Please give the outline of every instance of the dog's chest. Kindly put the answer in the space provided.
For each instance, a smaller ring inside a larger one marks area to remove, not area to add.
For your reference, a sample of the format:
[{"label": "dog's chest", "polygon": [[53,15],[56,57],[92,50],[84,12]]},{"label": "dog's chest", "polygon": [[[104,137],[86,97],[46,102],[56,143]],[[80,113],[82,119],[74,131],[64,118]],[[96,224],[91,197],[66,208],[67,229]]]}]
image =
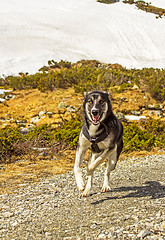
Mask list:
[{"label": "dog's chest", "polygon": [[112,142],[112,139],[113,137],[111,132],[103,141],[97,143],[98,147],[102,150],[104,150],[110,147],[110,146]]},{"label": "dog's chest", "polygon": [[98,125],[94,126],[96,125],[91,125],[90,124],[89,129],[88,131],[90,136],[92,137],[97,136],[95,135],[100,133],[98,132],[97,131],[99,127]]},{"label": "dog's chest", "polygon": [[[113,138],[113,134],[111,132],[104,140],[97,143],[98,146],[100,150],[103,150],[109,148],[109,147],[111,144]],[[94,137],[94,139],[97,134],[97,136],[103,131],[101,130],[98,131],[99,126],[91,125],[89,128],[89,134],[91,138]]]}]

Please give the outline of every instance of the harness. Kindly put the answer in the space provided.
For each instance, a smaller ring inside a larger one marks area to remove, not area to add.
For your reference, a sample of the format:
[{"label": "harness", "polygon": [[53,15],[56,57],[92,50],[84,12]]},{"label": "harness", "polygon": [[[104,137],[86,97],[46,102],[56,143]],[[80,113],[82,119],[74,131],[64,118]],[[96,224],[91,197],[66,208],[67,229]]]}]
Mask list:
[{"label": "harness", "polygon": [[105,129],[105,131],[104,131],[100,134],[98,136],[96,135],[95,137],[91,137],[89,134],[88,130],[85,124],[83,124],[82,131],[82,132],[87,139],[92,143],[91,146],[92,151],[98,153],[100,153],[102,150],[99,148],[97,143],[98,143],[104,140],[109,134],[111,130],[111,128],[108,129],[106,125],[103,123],[101,123]]}]

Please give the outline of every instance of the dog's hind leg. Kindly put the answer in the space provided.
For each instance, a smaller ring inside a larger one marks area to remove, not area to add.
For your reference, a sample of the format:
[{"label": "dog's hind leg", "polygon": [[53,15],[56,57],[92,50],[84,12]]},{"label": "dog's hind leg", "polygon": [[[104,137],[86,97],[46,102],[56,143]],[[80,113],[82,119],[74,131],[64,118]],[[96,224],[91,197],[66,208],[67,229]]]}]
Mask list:
[{"label": "dog's hind leg", "polygon": [[86,151],[87,150],[83,148],[78,146],[77,148],[75,162],[74,168],[74,172],[76,180],[76,181],[79,191],[83,191],[85,187],[85,186],[82,175],[81,168],[80,168]]},{"label": "dog's hind leg", "polygon": [[[91,188],[92,186],[93,174],[92,172],[89,176],[88,174],[88,178],[87,183],[85,189],[81,195],[83,197],[84,197],[88,196]],[[97,159],[98,154],[94,154],[93,152],[90,163],[93,163],[91,162],[95,161],[96,157]]]},{"label": "dog's hind leg", "polygon": [[112,153],[111,154],[108,159],[107,166],[105,173],[103,186],[101,190],[103,192],[107,192],[111,190],[110,186],[109,185],[110,172],[115,169],[115,168],[117,161],[117,151],[115,151]]}]

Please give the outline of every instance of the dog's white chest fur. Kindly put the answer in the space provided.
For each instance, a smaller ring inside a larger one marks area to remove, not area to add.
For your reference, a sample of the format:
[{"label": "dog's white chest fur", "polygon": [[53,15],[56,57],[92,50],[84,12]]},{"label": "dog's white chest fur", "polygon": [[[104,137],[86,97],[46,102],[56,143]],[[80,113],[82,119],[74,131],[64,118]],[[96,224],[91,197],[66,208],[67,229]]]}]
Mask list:
[{"label": "dog's white chest fur", "polygon": [[99,125],[94,125],[92,123],[89,127],[89,134],[91,137],[95,136],[97,131],[99,127]]}]

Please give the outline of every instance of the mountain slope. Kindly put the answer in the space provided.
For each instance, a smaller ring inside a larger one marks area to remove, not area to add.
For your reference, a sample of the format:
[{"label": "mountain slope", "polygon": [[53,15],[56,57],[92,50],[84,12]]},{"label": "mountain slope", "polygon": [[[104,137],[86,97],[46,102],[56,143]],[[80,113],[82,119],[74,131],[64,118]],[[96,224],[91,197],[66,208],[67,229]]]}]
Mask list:
[{"label": "mountain slope", "polygon": [[[136,68],[151,67],[164,68],[165,64],[165,46],[164,42],[165,30],[164,26],[165,22],[165,18],[160,19],[156,19],[155,15],[138,10],[134,6],[120,2],[113,4],[101,4],[93,0],[64,0],[60,1],[56,0],[41,0],[22,2],[21,0],[13,1],[6,0],[0,10],[0,74],[18,74],[19,71],[33,73],[46,64],[49,59],[54,59],[58,61],[61,59],[68,60],[73,62],[82,59],[96,59],[103,62],[112,63],[119,63],[129,68]],[[156,3],[156,0],[151,3]]]}]

